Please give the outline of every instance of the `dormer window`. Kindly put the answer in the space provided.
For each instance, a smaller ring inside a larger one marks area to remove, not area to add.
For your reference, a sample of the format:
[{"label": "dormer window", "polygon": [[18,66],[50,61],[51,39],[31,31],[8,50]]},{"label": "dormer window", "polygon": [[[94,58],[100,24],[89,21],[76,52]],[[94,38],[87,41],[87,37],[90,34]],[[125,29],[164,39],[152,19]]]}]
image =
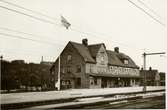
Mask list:
[{"label": "dormer window", "polygon": [[126,58],[124,61],[124,64],[128,64],[129,62]]}]

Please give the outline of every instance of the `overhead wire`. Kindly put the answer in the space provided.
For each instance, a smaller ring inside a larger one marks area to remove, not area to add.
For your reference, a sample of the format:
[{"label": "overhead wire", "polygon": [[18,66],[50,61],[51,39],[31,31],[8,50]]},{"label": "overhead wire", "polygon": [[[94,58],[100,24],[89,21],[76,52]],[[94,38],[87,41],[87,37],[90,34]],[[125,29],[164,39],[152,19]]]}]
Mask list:
[{"label": "overhead wire", "polygon": [[[44,14],[40,12],[35,11],[24,7],[10,2],[4,1],[6,0],[1,0],[1,1],[6,3],[17,7],[31,12],[39,15],[44,16],[53,20],[56,20],[56,18],[54,18],[45,14]],[[85,32],[78,30],[74,28],[71,28],[72,31],[78,32],[85,35],[90,35],[91,38],[91,36],[94,37],[101,39],[107,39],[108,41],[108,38],[100,37],[98,36],[103,34],[101,34],[96,32],[96,35],[89,32]],[[137,50],[138,49],[142,50],[144,49],[138,48],[134,48],[136,47],[125,44],[115,41],[112,40],[112,42],[117,43],[124,46],[130,47]],[[77,27],[74,25],[72,25],[72,27]],[[107,36],[110,37],[108,34]],[[104,35],[106,36],[106,34]]]},{"label": "overhead wire", "polygon": [[157,19],[149,13],[142,8],[140,7],[135,3],[130,0],[128,0],[129,2],[142,11],[151,18],[158,23],[164,27],[166,27],[166,25],[159,20]]},{"label": "overhead wire", "polygon": [[[54,18],[49,16],[48,16],[39,12],[34,11],[23,7],[13,3],[7,2],[6,3],[14,5],[12,6],[17,6],[18,7],[32,12],[38,14],[45,16],[47,16],[49,18]],[[37,18],[39,21],[38,17],[36,17],[33,16],[19,11],[7,8],[8,7],[2,7],[11,11],[13,11],[17,13],[19,13],[25,15],[29,15],[27,16],[32,17],[36,19]],[[82,34],[89,35],[91,35],[92,37],[92,34],[87,32],[82,32],[84,31],[77,30],[73,28],[70,29],[73,31],[78,32]],[[130,47],[134,49],[135,49],[135,46],[134,48],[134,46],[129,46],[125,44],[117,42],[112,40],[112,42],[114,42],[124,46]],[[42,19],[42,21],[46,22],[53,24],[55,24],[55,22],[49,22],[51,21],[48,22],[48,20]],[[96,37],[98,36],[94,34],[93,36],[97,36],[95,37],[98,38]],[[101,39],[103,37],[98,37],[99,38]],[[0,0],[3,1],[4,3],[4,0]],[[138,49],[140,48],[137,48],[136,49],[137,50]],[[107,40],[109,39],[107,38],[106,38]],[[144,50],[142,49],[140,49],[140,50]],[[1,5],[0,7],[2,8]],[[41,18],[40,19],[41,21]],[[103,38],[104,40],[104,37]]]},{"label": "overhead wire", "polygon": [[161,16],[156,12],[147,5],[141,0],[138,0],[138,2],[140,2],[142,4],[153,13],[158,17],[161,18]]},{"label": "overhead wire", "polygon": [[57,45],[61,46],[65,46],[64,45],[50,42],[41,40],[33,39],[25,37],[14,35],[5,33],[1,33],[0,31],[0,35],[6,36],[12,38],[10,37],[15,38],[26,40],[27,40],[35,42],[48,44],[53,46]]},{"label": "overhead wire", "polygon": [[[32,51],[33,52],[28,51],[30,52],[26,51],[14,51],[8,50],[4,50],[0,52],[1,53],[6,52],[4,53],[15,54],[22,54],[20,55],[24,54],[25,55],[38,56],[38,57],[41,56],[53,57],[55,56],[51,56],[44,54],[38,54]],[[34,53],[35,53],[35,54],[34,55]]]},{"label": "overhead wire", "polygon": [[[84,35],[89,35],[91,37],[95,37],[99,39],[103,39],[108,40],[111,38],[100,37],[96,35],[91,33],[85,32],[72,28],[71,29],[71,30],[79,33],[86,34]],[[126,44],[115,41],[112,40],[111,42],[119,44],[123,46],[127,46],[125,47],[131,48],[137,50],[143,50],[145,49],[134,47],[136,46],[131,46]]]},{"label": "overhead wire", "polygon": [[23,13],[25,12],[18,11],[14,9],[10,8],[0,5],[0,8],[2,8],[16,13],[21,14],[25,16],[27,16],[37,20],[40,21],[51,24],[56,25],[60,25],[58,24],[57,24],[54,22],[41,18],[33,16],[29,14]]},{"label": "overhead wire", "polygon": [[[17,33],[26,35],[35,37],[42,38],[47,37],[48,40],[48,37],[49,36],[46,36],[38,35],[26,32],[15,30],[17,29],[12,29],[4,27],[0,27],[0,30],[3,30],[12,32],[16,32]],[[56,39],[53,39],[49,38],[50,40],[54,40]],[[57,41],[58,40],[56,40],[56,41]]]},{"label": "overhead wire", "polygon": [[43,16],[50,19],[59,21],[57,18],[49,16],[40,12],[32,10],[33,9],[29,9],[17,4],[10,2],[9,2],[5,0],[0,0],[0,2],[3,2],[10,5],[20,8],[33,13],[37,14],[41,16]]}]

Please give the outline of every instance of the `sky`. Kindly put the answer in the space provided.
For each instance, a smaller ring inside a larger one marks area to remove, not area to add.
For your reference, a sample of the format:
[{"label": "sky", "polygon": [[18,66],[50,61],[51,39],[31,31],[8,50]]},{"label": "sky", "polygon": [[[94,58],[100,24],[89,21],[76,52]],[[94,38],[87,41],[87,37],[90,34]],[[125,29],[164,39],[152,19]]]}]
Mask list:
[{"label": "sky", "polygon": [[[39,63],[41,60],[42,55],[45,61],[55,61],[57,57],[69,41],[73,41],[81,43],[83,38],[87,38],[89,44],[105,43],[107,49],[112,51],[115,47],[119,47],[120,52],[122,52],[126,54],[132,58],[138,66],[143,67],[143,58],[142,56],[143,52],[149,53],[156,52],[166,52],[167,48],[166,48],[165,44],[167,40],[166,35],[166,26],[163,25],[156,21],[157,20],[166,25],[166,0],[99,0],[0,0],[0,55],[3,55],[3,59],[11,61],[11,60],[22,59],[26,62],[30,62]],[[156,55],[152,56],[146,56],[146,62],[147,70],[150,66],[154,69],[157,69],[163,72],[167,72],[167,70],[165,67],[167,59],[167,55]],[[42,19],[49,21],[50,23],[42,21],[3,8],[1,6],[16,10],[23,13]],[[61,15],[67,19],[71,26],[68,30],[62,26],[60,17]],[[27,10],[22,9],[6,3],[3,1],[6,1],[43,14],[49,16],[50,18],[41,15]],[[130,2],[131,1],[143,9],[147,12],[147,14]],[[22,39],[17,37],[25,37]],[[151,15],[152,17],[148,16]]]}]

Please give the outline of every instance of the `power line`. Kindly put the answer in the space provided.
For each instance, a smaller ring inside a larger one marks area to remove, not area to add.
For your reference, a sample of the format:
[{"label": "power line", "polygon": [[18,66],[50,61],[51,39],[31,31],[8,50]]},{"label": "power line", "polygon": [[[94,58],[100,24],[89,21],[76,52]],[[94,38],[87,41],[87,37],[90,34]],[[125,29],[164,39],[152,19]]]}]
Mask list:
[{"label": "power line", "polygon": [[140,7],[136,4],[130,0],[128,0],[129,2],[142,11],[149,16],[154,20],[163,26],[166,27],[166,25],[154,17],[149,13],[142,8]]},{"label": "power line", "polygon": [[47,20],[37,17],[33,16],[29,14],[23,13],[25,12],[18,11],[14,9],[13,9],[3,6],[0,5],[0,8],[2,8],[13,12],[27,16],[32,18],[43,22],[48,23],[55,25],[60,25],[55,23],[56,22],[52,22],[48,20]]},{"label": "power line", "polygon": [[18,33],[27,35],[37,37],[45,37],[43,36],[32,34],[29,33],[16,30],[3,27],[0,27],[1,30],[4,30]]},{"label": "power line", "polygon": [[[102,37],[100,37],[96,35],[91,33],[85,32],[72,28],[70,28],[71,30],[76,32],[81,33],[87,35],[91,37],[95,37],[101,39],[102,39]],[[112,40],[111,42],[119,44],[123,46],[124,46],[135,49],[136,50],[143,50],[145,49],[134,47],[133,45],[133,47],[129,45],[115,41]],[[103,39],[110,40],[108,38],[104,38],[104,36]],[[98,34],[98,33],[97,32],[97,34]],[[104,35],[104,34],[103,33],[103,35]],[[107,34],[107,36],[108,36],[108,35]]]},{"label": "power line", "polygon": [[[54,20],[58,18],[54,18],[50,16],[44,14],[40,12],[35,11],[24,7],[10,2],[4,1],[6,0],[1,0],[1,2],[5,2],[6,3],[17,7],[31,12],[39,15],[44,16],[48,18]],[[74,31],[87,35],[91,35],[92,37],[92,35],[97,37],[97,36],[98,35],[94,35],[90,33],[86,32],[84,32],[71,28],[72,31]],[[117,43],[121,45],[127,46],[126,44],[120,43],[115,41],[111,41]],[[101,39],[101,37],[98,37],[99,38]],[[100,33],[95,33],[98,34]],[[141,50],[143,50],[142,48]],[[74,26],[74,25],[73,24],[73,26]],[[108,35],[107,34],[107,36],[108,36]],[[104,40],[104,37],[103,38]],[[107,40],[108,40],[108,39],[107,38]],[[130,46],[128,46],[128,47],[129,47]],[[134,48],[134,47],[133,46],[133,48]],[[138,47],[138,49],[139,49],[139,48]]]},{"label": "power line", "polygon": [[[4,8],[8,10],[13,11],[17,13],[25,15],[36,19],[37,18],[37,21],[38,20],[42,20],[43,21],[44,20],[44,22],[47,22],[51,24],[55,24],[55,23],[44,19],[39,18],[39,19],[38,18],[39,17],[34,17],[34,16],[21,12],[13,9],[10,9],[6,7],[0,6],[2,8]],[[78,32],[82,34],[90,35],[93,36],[91,35],[96,36],[97,39],[97,35],[94,35],[90,33],[86,32],[84,32],[71,28],[72,31]],[[125,44],[113,41],[111,42],[120,43],[118,44],[122,45],[133,48],[135,47],[128,46]],[[18,6],[15,4],[14,4],[14,5]],[[100,36],[99,38],[101,39]],[[29,10],[28,8],[27,10]],[[52,18],[51,16],[50,18]],[[142,48],[141,50],[143,50]],[[20,7],[21,7],[21,6],[20,5]],[[31,11],[32,11],[32,10],[31,9]],[[40,12],[39,11],[39,13],[40,13]],[[44,15],[44,14],[43,13],[43,15]],[[46,14],[46,16],[47,16],[47,15]],[[97,34],[98,34],[98,33],[97,32]],[[103,37],[103,39],[104,39],[104,38]],[[108,40],[108,39],[107,38],[107,40]],[[138,49],[139,49],[139,48],[138,47]]]},{"label": "power line", "polygon": [[58,20],[58,19],[47,15],[40,12],[35,11],[24,7],[16,4],[14,3],[8,2],[4,0],[0,0],[0,2],[3,2],[16,7],[23,9],[36,14],[40,15],[53,20]]},{"label": "power line", "polygon": [[56,45],[65,46],[63,45],[54,43],[40,40],[32,39],[20,36],[12,35],[13,34],[0,33],[0,35],[6,36],[9,37],[16,38],[20,39],[27,40],[40,43],[44,43],[49,44],[53,46],[54,45],[55,46]]},{"label": "power line", "polygon": [[[44,37],[46,37],[49,38],[46,36],[37,35],[25,32],[16,30],[15,29],[11,29],[4,27],[0,27],[0,30],[4,30],[12,32],[14,32],[27,35],[35,37],[40,37],[38,38]],[[55,39],[50,39],[53,40]]]},{"label": "power line", "polygon": [[156,12],[144,3],[143,1],[139,0],[137,1],[139,2],[145,6],[147,8],[158,17],[161,18],[161,16]]},{"label": "power line", "polygon": [[[9,53],[9,54],[24,54],[24,55],[31,55],[31,56],[47,56],[47,57],[54,57],[54,56],[49,56],[45,54],[31,54],[36,52],[31,52],[30,54],[29,52],[26,51],[19,51],[19,52],[18,51],[16,52],[16,51],[3,50],[2,53],[4,52],[4,53]],[[21,52],[21,53],[20,53]]]}]

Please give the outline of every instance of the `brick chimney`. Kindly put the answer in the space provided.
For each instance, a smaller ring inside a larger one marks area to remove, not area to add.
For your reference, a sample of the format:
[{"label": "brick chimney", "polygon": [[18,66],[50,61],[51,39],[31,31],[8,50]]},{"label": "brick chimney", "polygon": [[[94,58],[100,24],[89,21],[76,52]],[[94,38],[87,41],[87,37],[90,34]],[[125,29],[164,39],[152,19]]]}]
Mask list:
[{"label": "brick chimney", "polygon": [[115,52],[119,53],[119,47],[115,47],[114,50]]},{"label": "brick chimney", "polygon": [[149,67],[149,70],[152,71],[152,67]]},{"label": "brick chimney", "polygon": [[82,43],[83,45],[88,46],[88,39],[86,38],[84,39],[82,39]]}]

